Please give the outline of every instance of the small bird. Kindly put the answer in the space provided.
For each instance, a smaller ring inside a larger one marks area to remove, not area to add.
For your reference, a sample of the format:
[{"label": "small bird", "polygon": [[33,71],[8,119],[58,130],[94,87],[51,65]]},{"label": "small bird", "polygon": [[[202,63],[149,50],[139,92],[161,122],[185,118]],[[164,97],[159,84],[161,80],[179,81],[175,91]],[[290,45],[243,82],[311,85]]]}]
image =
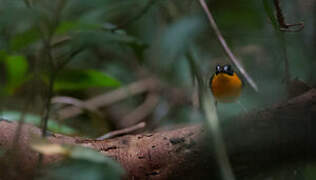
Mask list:
[{"label": "small bird", "polygon": [[242,90],[243,84],[242,80],[239,77],[236,72],[234,72],[231,66],[232,65],[227,64],[222,66],[221,65],[217,65],[216,67],[216,71],[212,76],[209,81],[209,85],[214,97],[215,97],[216,101],[226,103],[233,102],[237,100],[237,99],[240,95]]}]

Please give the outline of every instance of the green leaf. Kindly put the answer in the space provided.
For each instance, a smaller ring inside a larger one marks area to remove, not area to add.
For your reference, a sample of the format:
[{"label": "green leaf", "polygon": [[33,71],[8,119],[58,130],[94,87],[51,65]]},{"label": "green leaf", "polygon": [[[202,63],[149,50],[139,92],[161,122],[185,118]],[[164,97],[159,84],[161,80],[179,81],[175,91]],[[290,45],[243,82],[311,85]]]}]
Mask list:
[{"label": "green leaf", "polygon": [[63,21],[56,29],[56,34],[58,35],[67,33],[72,31],[89,30],[94,30],[101,29],[101,25],[95,24],[88,24],[72,21]]},{"label": "green leaf", "polygon": [[122,167],[118,163],[102,154],[94,150],[87,148],[77,146],[72,148],[69,155],[71,159],[65,161],[61,163],[51,167],[46,170],[46,175],[40,178],[42,180],[50,179],[69,180],[87,180],[85,179],[94,180],[104,180],[102,179],[111,180],[119,180],[124,172]]},{"label": "green leaf", "polygon": [[250,0],[238,0],[236,1],[232,1],[228,5],[226,1],[217,1],[210,4],[210,8],[217,24],[221,30],[224,35],[227,33],[233,33],[245,31],[250,32],[262,29],[264,24],[263,24],[261,15],[260,10],[257,6],[257,2]]},{"label": "green leaf", "polygon": [[270,0],[263,0],[263,3],[265,11],[274,28],[277,30],[278,30],[278,24],[276,19],[274,15],[273,6],[272,1]]},{"label": "green leaf", "polygon": [[28,63],[24,56],[9,56],[4,59],[4,60],[7,78],[6,90],[11,94],[13,93],[15,89],[21,85],[21,84],[27,80],[26,76],[28,68]]},{"label": "green leaf", "polygon": [[[75,130],[65,125],[60,124],[55,121],[50,119],[48,122],[48,128],[50,131],[65,134],[75,134],[76,132]],[[13,111],[5,111],[0,114],[0,118],[2,118],[11,121],[19,121],[21,117],[21,112]],[[24,122],[38,126],[40,125],[41,117],[38,115],[27,113],[24,117]]]},{"label": "green leaf", "polygon": [[143,62],[144,60],[144,52],[147,48],[148,50],[149,45],[135,40],[135,41],[128,43],[128,45],[131,49],[132,47],[132,49],[140,62]]},{"label": "green leaf", "polygon": [[11,39],[10,44],[10,48],[13,50],[17,51],[21,49],[25,48],[40,39],[40,33],[37,29],[33,28],[21,33],[17,34]]},{"label": "green leaf", "polygon": [[187,17],[180,20],[173,24],[164,32],[160,46],[161,50],[164,51],[160,54],[163,54],[167,57],[159,57],[162,59],[174,58],[181,53],[185,52],[188,47],[192,44],[196,36],[200,34],[204,28],[205,24],[202,18],[198,16],[194,16],[190,17]]},{"label": "green leaf", "polygon": [[[1,11],[0,21],[1,27],[18,28],[22,24],[25,26],[27,23],[28,25],[33,24],[33,23],[36,18],[33,11],[26,7],[23,1],[1,1],[0,11]],[[15,31],[17,29],[10,29],[11,31]]]},{"label": "green leaf", "polygon": [[61,72],[60,72],[57,77],[54,84],[54,90],[58,91],[61,90],[77,90],[89,88],[94,87],[116,87],[120,85],[120,82],[104,73],[94,70],[66,70]]},{"label": "green leaf", "polygon": [[305,168],[304,171],[304,175],[305,179],[315,179],[316,177],[316,164],[314,163],[308,163]]},{"label": "green leaf", "polygon": [[122,44],[130,43],[131,42],[135,41],[135,38],[132,37],[125,34],[119,33],[115,33],[104,31],[93,31],[89,30],[91,31],[82,31],[75,34],[74,33],[72,44],[73,42],[73,46],[80,45],[78,46],[90,47],[99,46],[101,47],[105,45]]},{"label": "green leaf", "polygon": [[70,153],[69,156],[74,159],[86,160],[91,161],[97,163],[105,163],[114,165],[118,168],[120,167],[115,161],[94,150],[92,149],[79,146],[77,146],[73,148]]},{"label": "green leaf", "polygon": [[4,60],[8,55],[6,51],[2,49],[1,51],[0,49],[0,62]]}]

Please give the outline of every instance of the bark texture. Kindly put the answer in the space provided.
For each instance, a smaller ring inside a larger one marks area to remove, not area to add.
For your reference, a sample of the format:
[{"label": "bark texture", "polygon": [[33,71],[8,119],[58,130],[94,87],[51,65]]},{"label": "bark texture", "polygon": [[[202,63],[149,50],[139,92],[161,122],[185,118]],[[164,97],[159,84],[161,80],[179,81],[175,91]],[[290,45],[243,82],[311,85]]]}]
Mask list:
[{"label": "bark texture", "polygon": [[[295,97],[284,103],[273,106],[263,110],[249,113],[222,124],[222,129],[230,160],[237,179],[246,179],[254,176],[262,172],[279,168],[293,164],[312,161],[316,156],[316,89],[312,89],[302,95]],[[126,170],[128,179],[175,179],[218,178],[216,162],[212,149],[212,139],[203,125],[191,125],[180,129],[146,134],[132,135],[128,135],[112,139],[99,141],[95,140],[64,136],[59,134],[52,134],[48,137],[49,141],[56,143],[76,144],[93,148],[119,161]],[[31,174],[37,165],[38,153],[29,149],[28,144],[31,136],[35,134],[41,134],[38,128],[25,124],[22,129],[21,136],[18,144],[14,141],[17,124],[3,120],[0,123],[0,148],[4,148],[9,149],[8,153],[15,152],[15,156],[3,164],[11,164],[18,167],[20,173],[27,173]],[[48,163],[60,160],[58,156],[49,157],[45,156],[43,162]],[[19,145],[15,148],[11,148],[13,143]],[[9,175],[0,170],[1,175]],[[13,162],[18,160],[18,164]]]}]

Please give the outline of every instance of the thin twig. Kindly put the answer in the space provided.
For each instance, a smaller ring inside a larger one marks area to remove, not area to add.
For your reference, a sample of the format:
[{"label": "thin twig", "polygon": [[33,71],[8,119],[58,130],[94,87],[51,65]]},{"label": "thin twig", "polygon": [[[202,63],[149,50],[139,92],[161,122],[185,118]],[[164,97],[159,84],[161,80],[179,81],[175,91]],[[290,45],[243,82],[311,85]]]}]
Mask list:
[{"label": "thin twig", "polygon": [[[64,96],[56,96],[52,98],[51,103],[54,104],[67,104],[75,106],[82,108],[86,108],[86,106],[83,101],[80,100],[76,98]],[[92,110],[94,110],[94,109],[87,107],[88,108]]]},{"label": "thin twig", "polygon": [[[60,20],[60,16],[62,9],[63,5],[62,7],[63,2],[59,1],[57,5],[57,10],[53,18],[53,26],[47,28],[50,28],[47,37],[43,36],[44,53],[47,55],[47,59],[49,64],[49,74],[50,72],[49,78],[48,91],[46,99],[44,113],[41,120],[42,132],[42,137],[46,137],[47,127],[51,106],[51,99],[53,96],[54,82],[58,72],[57,73],[58,68],[53,55],[52,52],[52,45],[51,47],[53,36],[54,38],[55,31],[59,24]],[[44,29],[43,31],[41,27],[40,29],[41,32],[44,36]],[[40,22],[40,26],[44,24]]]},{"label": "thin twig", "polygon": [[28,0],[23,0],[25,5],[29,8],[31,7],[31,2]]},{"label": "thin twig", "polygon": [[[279,29],[280,31],[289,32],[296,32],[301,31],[304,27],[304,22],[297,23],[293,24],[286,24],[285,20],[280,4],[279,0],[273,0],[276,11],[277,20],[279,25]],[[285,76],[284,78],[287,85],[289,85],[290,79],[291,79],[289,69],[290,69],[289,64],[289,62],[287,54],[287,48],[285,42],[284,34],[280,34],[279,37],[282,44],[281,45],[284,57],[284,62]],[[289,29],[292,27],[296,27],[299,26],[297,29]]]},{"label": "thin twig", "polygon": [[[275,0],[273,1],[275,6],[277,19],[280,27],[280,31],[291,32],[297,32],[301,31],[304,27],[304,22],[302,22],[291,24],[286,24],[284,16],[282,10],[280,6],[279,0]],[[296,29],[289,29],[292,27],[299,27]]]},{"label": "thin twig", "polygon": [[[134,95],[142,93],[151,89],[153,89],[159,87],[159,83],[156,79],[152,78],[147,78],[130,84],[126,86],[110,92],[96,96],[86,101],[83,101],[86,105],[92,107],[96,108],[109,105],[127,98]],[[72,117],[82,113],[81,109],[77,107],[72,106],[63,109],[58,112],[58,116],[60,119],[64,119]]]},{"label": "thin twig", "polygon": [[54,60],[51,50],[50,44],[50,40],[51,38],[47,39],[49,40],[44,40],[45,52],[47,55],[49,63],[50,69],[49,81],[46,100],[45,105],[44,113],[41,120],[42,132],[42,137],[46,137],[47,127],[49,117],[51,106],[51,98],[53,97],[53,93],[54,83],[56,76]]},{"label": "thin twig", "polygon": [[200,3],[203,9],[207,15],[209,22],[222,46],[228,56],[232,62],[238,69],[240,72],[251,86],[255,91],[258,91],[258,88],[256,84],[253,80],[244,69],[240,63],[234,55],[228,46],[219,29],[214,19],[205,2],[205,0],[199,0]]},{"label": "thin twig", "polygon": [[62,96],[55,96],[57,97],[53,97],[51,101],[52,104],[66,104],[81,108],[83,110],[87,110],[95,114],[99,117],[102,117],[102,114],[97,108],[91,107],[87,105],[82,101],[78,99],[72,97]]},{"label": "thin twig", "polygon": [[159,95],[155,93],[150,93],[146,98],[144,102],[134,110],[126,115],[126,116],[122,118],[121,123],[127,126],[135,124],[141,121],[153,112],[159,101]]},{"label": "thin twig", "polygon": [[[46,135],[47,127],[47,123],[51,106],[51,100],[53,97],[54,82],[57,75],[64,67],[66,65],[71,61],[73,57],[80,53],[84,48],[83,47],[74,51],[66,58],[59,64],[54,64],[54,59],[51,53],[51,49],[49,48],[47,51],[48,57],[49,55],[50,66],[52,66],[50,74],[49,81],[48,94],[46,104],[45,106],[46,108],[44,112],[44,115],[42,119],[41,123],[43,127],[42,132],[44,138]],[[50,47],[50,43],[46,45]]]},{"label": "thin twig", "polygon": [[196,79],[198,89],[199,93],[199,104],[203,111],[204,112],[206,121],[213,139],[211,143],[210,143],[213,147],[214,153],[223,178],[225,180],[235,180],[234,175],[230,164],[225,145],[223,138],[219,121],[217,114],[216,102],[213,96],[209,92],[209,90],[205,84],[199,70],[198,66],[196,66],[194,55],[191,50],[187,52],[187,57],[190,64],[192,74]]},{"label": "thin twig", "polygon": [[144,122],[140,122],[142,123],[139,123],[130,127],[114,131],[112,131],[103,135],[103,136],[97,138],[96,140],[102,140],[111,138],[119,136],[126,134],[128,134],[137,130],[142,129],[146,126],[146,123]]},{"label": "thin twig", "polygon": [[290,70],[288,57],[287,53],[287,49],[285,40],[284,33],[280,32],[280,29],[283,28],[287,28],[290,26],[286,25],[282,11],[282,10],[280,7],[279,2],[278,0],[274,0],[274,6],[276,10],[276,19],[274,16],[271,12],[272,11],[268,4],[264,2],[265,8],[266,8],[266,12],[272,23],[275,30],[276,35],[280,43],[281,50],[284,57],[284,69],[285,75],[283,80],[285,81],[288,86],[289,83],[291,78],[290,75],[289,68]]},{"label": "thin twig", "polygon": [[116,27],[111,31],[114,31],[122,28],[131,23],[136,21],[141,18],[144,14],[146,14],[153,5],[159,1],[160,0],[149,0],[149,1],[141,11],[137,14],[121,24],[117,25],[117,27]]},{"label": "thin twig", "polygon": [[42,136],[45,137],[46,137],[47,127],[49,115],[51,107],[51,105],[50,101],[53,96],[53,89],[54,79],[55,79],[53,74],[50,78],[49,83],[48,92],[48,96],[46,98],[44,114],[41,121],[42,127]]},{"label": "thin twig", "polygon": [[68,36],[61,36],[55,37],[52,39],[51,46],[53,48],[55,48],[64,44],[65,43],[70,41],[71,40],[73,39],[71,37],[67,35]]},{"label": "thin twig", "polygon": [[85,49],[85,47],[79,47],[79,48],[73,51],[68,55],[65,57],[63,57],[61,62],[57,64],[56,69],[58,71],[62,70],[73,58]]}]

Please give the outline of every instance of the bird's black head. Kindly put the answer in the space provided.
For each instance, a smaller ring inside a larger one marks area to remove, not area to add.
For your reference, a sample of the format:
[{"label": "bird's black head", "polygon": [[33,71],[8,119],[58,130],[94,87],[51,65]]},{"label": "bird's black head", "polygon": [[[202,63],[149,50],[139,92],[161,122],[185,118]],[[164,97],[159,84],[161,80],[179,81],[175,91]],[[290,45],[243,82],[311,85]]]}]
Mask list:
[{"label": "bird's black head", "polygon": [[229,75],[233,75],[234,72],[231,66],[232,65],[227,64],[222,66],[221,65],[217,65],[216,68],[216,74],[221,73],[225,73]]}]

